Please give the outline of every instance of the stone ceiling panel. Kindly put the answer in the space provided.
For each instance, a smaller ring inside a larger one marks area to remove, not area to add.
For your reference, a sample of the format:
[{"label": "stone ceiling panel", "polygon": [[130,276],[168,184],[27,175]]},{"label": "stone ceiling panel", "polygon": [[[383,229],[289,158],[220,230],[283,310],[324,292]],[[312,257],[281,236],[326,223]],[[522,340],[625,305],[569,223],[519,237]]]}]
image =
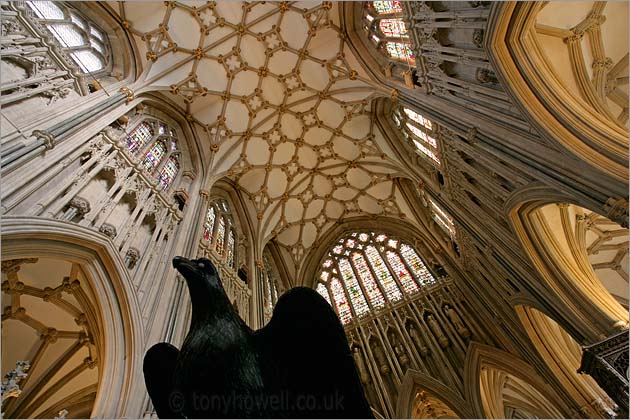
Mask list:
[{"label": "stone ceiling panel", "polygon": [[339,27],[337,5],[330,2],[251,2],[170,2],[145,4],[126,1],[115,6],[146,51],[145,71],[139,83],[144,90],[169,88],[169,94],[183,103],[188,116],[204,133],[213,156],[208,169],[216,176],[228,176],[253,200],[260,222],[259,233],[263,242],[275,236],[281,245],[287,246],[298,265],[305,252],[327,228],[344,217],[366,214],[399,213],[391,179],[402,174],[399,163],[392,159],[390,151],[381,149],[385,142],[373,121],[371,103],[374,98],[390,95],[387,91],[369,79],[348,47]]}]

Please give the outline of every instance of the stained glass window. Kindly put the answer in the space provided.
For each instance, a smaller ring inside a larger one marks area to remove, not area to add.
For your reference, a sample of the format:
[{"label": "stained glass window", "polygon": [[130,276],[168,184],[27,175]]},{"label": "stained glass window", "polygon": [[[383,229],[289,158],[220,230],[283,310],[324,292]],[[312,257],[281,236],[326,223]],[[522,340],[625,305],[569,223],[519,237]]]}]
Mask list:
[{"label": "stained glass window", "polygon": [[167,189],[175,178],[178,172],[179,168],[179,164],[177,158],[174,156],[170,156],[166,164],[160,173],[158,180],[163,190]]},{"label": "stained glass window", "polygon": [[400,247],[401,254],[405,260],[411,268],[416,278],[421,285],[428,285],[433,284],[436,282],[434,277],[428,270],[425,265],[412,247],[406,244],[402,244]]},{"label": "stained glass window", "polygon": [[402,13],[402,7],[400,1],[372,1],[373,8],[380,14]]},{"label": "stained glass window", "polygon": [[392,251],[387,251],[386,255],[389,263],[394,272],[402,284],[403,288],[406,293],[412,293],[418,290],[418,288],[414,281],[409,272],[400,258],[398,254]]},{"label": "stained glass window", "polygon": [[393,42],[390,41],[385,43],[386,50],[389,55],[393,58],[405,61],[415,62],[414,55],[409,45],[405,43]]},{"label": "stained glass window", "polygon": [[211,202],[208,208],[206,219],[203,229],[203,235],[202,246],[212,249],[216,252],[215,257],[231,269],[237,269],[237,232],[232,215],[226,200],[222,199],[216,199]]},{"label": "stained glass window", "polygon": [[368,312],[369,310],[368,304],[355,276],[351,266],[347,259],[344,258],[339,260],[339,266],[342,277],[344,281],[353,306],[355,315],[360,316]]},{"label": "stained glass window", "polygon": [[211,206],[208,210],[206,221],[204,228],[204,239],[212,244],[213,238],[213,233],[216,215],[214,206]]},{"label": "stained glass window", "polygon": [[[159,184],[163,190],[167,190],[172,184],[179,172],[180,168],[180,163],[176,146],[178,140],[174,137],[175,132],[171,130],[161,121],[152,119],[143,121],[135,127],[127,137],[125,141],[128,149],[131,153],[137,156],[145,154],[143,159],[142,164],[149,173],[153,173]],[[157,171],[162,161],[166,161],[160,171]],[[149,151],[145,153],[147,147]]]},{"label": "stained glass window", "polygon": [[273,308],[277,299],[277,294],[275,285],[275,281],[270,263],[266,255],[263,257],[264,265],[265,269],[263,275],[264,280],[263,281],[264,295],[263,299],[264,313],[265,319],[268,320],[271,318],[273,312]]},{"label": "stained glass window", "polygon": [[142,162],[142,164],[149,173],[153,173],[157,168],[160,163],[164,157],[166,153],[166,148],[164,142],[158,139],[153,145],[146,155]]},{"label": "stained glass window", "polygon": [[345,294],[342,286],[340,282],[337,278],[333,278],[330,284],[331,290],[337,311],[342,322],[346,323],[350,321],[352,317],[349,305]]},{"label": "stained glass window", "polygon": [[331,300],[330,299],[330,295],[324,284],[320,283],[319,283],[316,288],[317,292],[325,298],[328,303],[332,306]]},{"label": "stained glass window", "polygon": [[352,262],[367,292],[369,299],[374,307],[375,308],[381,307],[385,304],[385,300],[381,291],[377,285],[371,272],[362,254],[355,252],[352,257]]},{"label": "stained glass window", "polygon": [[226,261],[229,267],[233,267],[234,259],[234,251],[235,243],[234,234],[232,230],[230,230],[228,235],[227,248],[227,257]]},{"label": "stained glass window", "polygon": [[317,291],[330,301],[335,301],[333,306],[345,324],[354,318],[359,318],[369,312],[383,307],[386,301],[395,302],[402,299],[404,295],[414,294],[420,290],[420,286],[434,284],[435,280],[411,246],[399,240],[382,233],[368,232],[354,232],[340,239],[330,251],[323,263],[318,279]]},{"label": "stained glass window", "polygon": [[222,216],[219,220],[216,237],[216,242],[215,249],[219,255],[223,254],[224,239],[225,231],[225,221],[223,217]]},{"label": "stained glass window", "polygon": [[34,11],[41,24],[47,28],[59,45],[72,59],[84,73],[98,72],[105,68],[109,60],[109,45],[103,32],[88,20],[81,17],[69,6],[60,2],[42,1],[29,1],[25,3]]},{"label": "stained glass window", "polygon": [[399,18],[395,19],[381,19],[378,23],[381,31],[385,36],[390,37],[394,37],[398,38],[407,34],[407,30],[405,24],[402,19]]},{"label": "stained glass window", "polygon": [[380,254],[374,246],[371,245],[366,248],[366,253],[367,259],[375,273],[378,280],[383,286],[385,294],[389,300],[395,301],[402,299],[402,294]]},{"label": "stained glass window", "polygon": [[137,154],[140,150],[153,136],[154,132],[151,126],[148,122],[143,122],[134,129],[129,135],[126,142],[128,148],[132,153]]}]

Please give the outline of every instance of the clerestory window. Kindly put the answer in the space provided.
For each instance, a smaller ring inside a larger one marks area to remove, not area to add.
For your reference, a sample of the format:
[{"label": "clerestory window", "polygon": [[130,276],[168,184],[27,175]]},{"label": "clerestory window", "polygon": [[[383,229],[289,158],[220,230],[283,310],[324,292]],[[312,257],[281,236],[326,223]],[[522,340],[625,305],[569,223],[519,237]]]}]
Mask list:
[{"label": "clerestory window", "polygon": [[434,125],[430,120],[409,108],[404,107],[400,107],[392,113],[392,118],[405,137],[418,153],[427,158],[434,164],[439,167],[440,165],[440,160],[438,151],[437,142],[434,136],[435,129]]},{"label": "clerestory window", "polygon": [[64,2],[42,1],[26,1],[27,6],[34,12],[36,18],[54,37],[62,51],[66,53],[84,73],[95,73],[106,69],[110,64],[111,55],[110,54],[111,48],[104,32],[95,24],[80,14],[69,5]]},{"label": "clerestory window", "polygon": [[236,233],[234,221],[227,201],[223,199],[219,199],[211,203],[207,210],[204,228],[203,238],[218,255],[223,258],[227,265],[231,268],[235,268],[236,240]]},{"label": "clerestory window", "polygon": [[412,50],[406,25],[403,19],[403,9],[400,1],[375,1],[366,3],[364,18],[364,26],[367,31],[368,37],[377,49],[383,54],[392,59],[410,64],[415,63],[415,58]]}]

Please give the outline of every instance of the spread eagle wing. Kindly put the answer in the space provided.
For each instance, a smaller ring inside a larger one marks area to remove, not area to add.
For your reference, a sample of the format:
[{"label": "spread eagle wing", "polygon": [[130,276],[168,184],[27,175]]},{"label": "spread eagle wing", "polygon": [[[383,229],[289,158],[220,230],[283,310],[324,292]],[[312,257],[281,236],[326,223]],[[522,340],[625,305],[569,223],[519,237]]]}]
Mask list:
[{"label": "spread eagle wing", "polygon": [[177,395],[172,394],[173,388],[173,376],[177,358],[179,354],[179,350],[171,344],[162,342],[154,345],[148,350],[144,357],[143,368],[145,382],[147,389],[155,410],[159,418],[181,418],[181,415],[174,410],[182,402],[173,400]]},{"label": "spread eagle wing", "polygon": [[[255,339],[269,401],[265,402],[270,417],[282,415],[291,418],[373,418],[372,412],[366,399],[345,333],[337,316],[325,299],[312,289],[304,287],[299,287],[290,290],[280,297],[275,307],[272,318],[267,326],[255,333]],[[274,401],[279,409],[274,409]]]}]

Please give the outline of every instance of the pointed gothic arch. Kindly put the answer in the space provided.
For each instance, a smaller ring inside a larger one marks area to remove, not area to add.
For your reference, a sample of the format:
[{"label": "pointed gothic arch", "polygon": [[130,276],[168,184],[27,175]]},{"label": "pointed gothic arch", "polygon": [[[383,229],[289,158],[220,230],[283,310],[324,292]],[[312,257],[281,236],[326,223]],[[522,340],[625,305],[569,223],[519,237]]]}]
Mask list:
[{"label": "pointed gothic arch", "polygon": [[[529,120],[550,139],[567,151],[620,183],[621,190],[627,190],[628,168],[628,131],[597,112],[585,101],[569,92],[561,79],[553,70],[536,35],[535,25],[537,16],[545,2],[529,2],[527,3],[498,3],[491,10],[484,42],[487,48],[489,59],[501,83],[524,111]],[[567,30],[569,38],[577,38],[582,35]]]},{"label": "pointed gothic arch", "polygon": [[414,416],[414,406],[417,402],[418,398],[418,393],[423,392],[428,396],[427,401],[434,401],[441,404],[440,406],[443,417],[439,418],[474,418],[473,411],[459,393],[430,376],[415,370],[409,368],[399,389],[399,395],[396,408],[396,418],[419,418]]},{"label": "pointed gothic arch", "polygon": [[563,398],[528,364],[522,360],[504,351],[474,341],[469,347],[464,365],[464,379],[466,399],[473,409],[475,418],[506,418],[508,413],[504,408],[509,407],[524,412],[526,417],[536,415],[540,418],[573,418],[572,411],[565,403]]},{"label": "pointed gothic arch", "polygon": [[506,201],[506,212],[514,230],[537,271],[545,281],[544,288],[553,291],[560,299],[560,303],[555,309],[562,313],[569,309],[573,315],[564,316],[567,325],[575,325],[573,331],[579,331],[579,335],[573,337],[579,342],[594,342],[613,333],[628,328],[628,311],[609,293],[595,274],[591,264],[578,244],[572,230],[570,217],[566,207],[571,204],[579,205],[574,198],[560,193],[550,188],[536,184],[514,192],[511,198]]},{"label": "pointed gothic arch", "polygon": [[579,405],[587,416],[591,418],[615,416],[615,404],[606,393],[590,376],[578,373],[583,353],[580,345],[555,321],[545,313],[531,306],[523,304],[514,308],[524,328],[532,343],[549,368],[567,391]]},{"label": "pointed gothic arch", "polygon": [[[99,348],[99,378],[96,388],[85,389],[86,393],[66,395],[66,400],[59,401],[89,411],[91,417],[116,417],[130,409],[138,409],[134,395],[144,389],[140,365],[144,348],[143,322],[134,285],[117,250],[105,235],[95,233],[87,228],[57,221],[28,217],[5,217],[2,224],[2,261],[24,258],[40,258],[62,261],[79,266],[81,271],[85,273],[85,281],[94,296],[93,316],[98,323],[98,339],[94,342]],[[89,401],[85,398],[96,391],[95,404],[90,408],[85,408]],[[51,406],[48,413],[57,407]]]}]

